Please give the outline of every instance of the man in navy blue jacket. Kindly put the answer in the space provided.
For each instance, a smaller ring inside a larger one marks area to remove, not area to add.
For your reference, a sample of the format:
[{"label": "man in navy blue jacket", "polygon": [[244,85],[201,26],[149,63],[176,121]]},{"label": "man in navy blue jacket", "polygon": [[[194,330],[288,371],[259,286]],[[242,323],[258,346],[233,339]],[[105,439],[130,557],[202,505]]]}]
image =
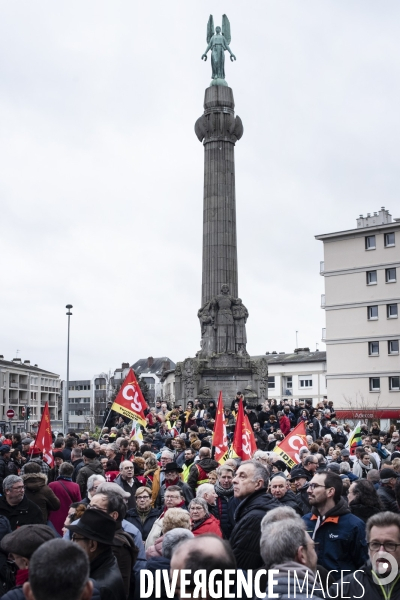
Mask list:
[{"label": "man in navy blue jacket", "polygon": [[308,487],[309,502],[312,507],[312,511],[303,517],[309,534],[318,545],[318,563],[329,570],[337,570],[336,578],[340,578],[340,570],[354,571],[360,568],[368,558],[366,538],[365,525],[363,521],[351,513],[345,501],[342,497],[342,480],[338,474],[331,472],[324,472],[315,474]]}]

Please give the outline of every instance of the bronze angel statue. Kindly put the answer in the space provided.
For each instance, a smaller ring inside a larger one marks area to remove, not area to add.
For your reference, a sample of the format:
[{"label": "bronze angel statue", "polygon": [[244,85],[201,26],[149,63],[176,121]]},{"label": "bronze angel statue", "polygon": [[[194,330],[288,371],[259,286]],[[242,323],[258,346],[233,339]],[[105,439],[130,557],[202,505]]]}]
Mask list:
[{"label": "bronze angel statue", "polygon": [[207,26],[207,43],[208,45],[202,57],[203,60],[207,60],[207,53],[211,48],[212,80],[225,80],[225,73],[224,69],[225,57],[225,51],[229,52],[231,61],[236,60],[236,57],[232,52],[229,46],[231,39],[230,23],[225,13],[222,18],[222,31],[221,27],[217,26],[214,32],[214,23],[213,16],[210,15]]}]

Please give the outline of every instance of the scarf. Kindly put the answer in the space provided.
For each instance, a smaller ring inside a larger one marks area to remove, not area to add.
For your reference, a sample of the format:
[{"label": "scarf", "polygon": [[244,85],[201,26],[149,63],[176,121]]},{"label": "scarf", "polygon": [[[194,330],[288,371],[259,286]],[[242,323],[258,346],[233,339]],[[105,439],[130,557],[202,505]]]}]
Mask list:
[{"label": "scarf", "polygon": [[144,524],[147,518],[147,517],[152,509],[151,507],[146,511],[141,511],[137,508],[136,510],[142,524]]},{"label": "scarf", "polygon": [[58,475],[57,480],[61,480],[70,481],[72,482],[72,478],[63,476],[59,476]]},{"label": "scarf", "polygon": [[166,481],[165,479],[165,484],[166,488],[167,488],[172,485],[177,485],[179,481],[179,476],[178,476],[175,481],[171,482],[172,481]]},{"label": "scarf", "polygon": [[233,495],[234,492],[233,483],[229,489],[227,489],[223,488],[219,483],[218,481],[214,486],[215,491],[218,495],[219,496],[229,496]]},{"label": "scarf", "polygon": [[28,580],[29,574],[29,569],[18,569],[15,580],[16,586],[21,586]]}]

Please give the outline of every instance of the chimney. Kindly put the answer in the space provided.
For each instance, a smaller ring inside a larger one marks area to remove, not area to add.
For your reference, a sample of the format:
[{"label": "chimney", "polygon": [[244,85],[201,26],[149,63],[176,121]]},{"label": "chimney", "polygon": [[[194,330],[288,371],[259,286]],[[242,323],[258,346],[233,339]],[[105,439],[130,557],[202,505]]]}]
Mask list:
[{"label": "chimney", "polygon": [[170,361],[168,360],[164,360],[162,364],[162,370],[165,371],[170,370]]},{"label": "chimney", "polygon": [[30,360],[24,360],[24,364],[30,365]]},{"label": "chimney", "polygon": [[130,366],[129,363],[125,362],[123,363],[122,364],[122,369],[130,368],[128,367]]},{"label": "chimney", "polygon": [[0,359],[4,359],[4,355],[0,355]]},{"label": "chimney", "polygon": [[12,361],[13,362],[21,363],[21,361],[22,363],[21,358],[13,358]]},{"label": "chimney", "polygon": [[154,359],[151,355],[149,358],[148,356],[147,362],[148,368],[150,368],[153,366],[154,362]]}]

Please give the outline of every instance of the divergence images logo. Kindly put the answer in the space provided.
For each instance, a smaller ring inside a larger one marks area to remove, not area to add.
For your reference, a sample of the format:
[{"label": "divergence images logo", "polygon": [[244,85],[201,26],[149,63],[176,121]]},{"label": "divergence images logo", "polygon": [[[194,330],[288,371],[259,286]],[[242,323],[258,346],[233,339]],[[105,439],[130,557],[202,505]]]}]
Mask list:
[{"label": "divergence images logo", "polygon": [[[386,585],[392,583],[397,577],[399,568],[396,559],[390,553],[386,552],[376,552],[371,559],[374,572],[379,575],[379,580],[374,578],[375,583],[381,585]],[[386,573],[388,573],[386,577],[380,577]]]}]

